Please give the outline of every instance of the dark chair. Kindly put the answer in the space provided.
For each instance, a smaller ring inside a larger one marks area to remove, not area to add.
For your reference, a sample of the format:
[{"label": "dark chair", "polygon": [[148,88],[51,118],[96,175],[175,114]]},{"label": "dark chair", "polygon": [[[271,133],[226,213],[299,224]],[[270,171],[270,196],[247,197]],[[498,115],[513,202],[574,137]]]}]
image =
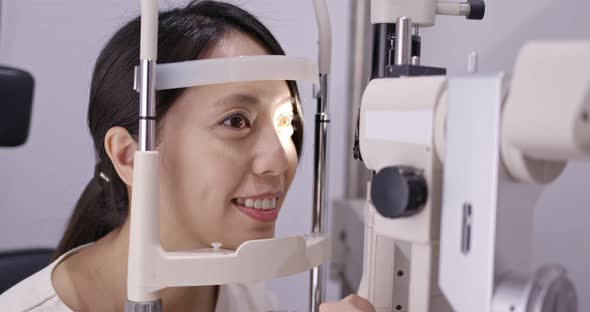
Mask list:
[{"label": "dark chair", "polygon": [[36,248],[34,249],[28,249],[14,250],[0,251],[0,294],[4,292],[13,286],[42,269],[51,263],[51,261],[54,251],[53,249],[45,248]]},{"label": "dark chair", "polygon": [[16,147],[25,144],[29,135],[33,97],[34,83],[34,79],[32,75],[25,71],[0,65],[0,147]]},{"label": "dark chair", "polygon": [[[0,65],[0,147],[15,147],[24,144],[28,138],[31,118],[34,84],[34,79],[32,75],[25,71]],[[0,294],[45,267],[50,263],[54,250],[46,248],[37,248],[33,249],[27,249],[0,251]]]}]

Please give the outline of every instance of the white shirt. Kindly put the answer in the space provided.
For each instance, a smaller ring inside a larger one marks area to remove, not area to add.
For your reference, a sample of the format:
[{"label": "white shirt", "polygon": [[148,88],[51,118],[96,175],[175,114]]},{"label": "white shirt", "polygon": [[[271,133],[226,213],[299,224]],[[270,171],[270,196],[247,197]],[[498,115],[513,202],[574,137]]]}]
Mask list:
[{"label": "white shirt", "polygon": [[[73,312],[60,299],[56,293],[51,280],[52,273],[55,267],[65,259],[88,245],[85,245],[71,250],[42,270],[31,276],[0,295],[0,311],[5,312]],[[236,311],[245,312],[257,312],[273,310],[277,309],[277,299],[260,283],[250,283],[246,284],[220,285],[215,312],[232,312]]]}]

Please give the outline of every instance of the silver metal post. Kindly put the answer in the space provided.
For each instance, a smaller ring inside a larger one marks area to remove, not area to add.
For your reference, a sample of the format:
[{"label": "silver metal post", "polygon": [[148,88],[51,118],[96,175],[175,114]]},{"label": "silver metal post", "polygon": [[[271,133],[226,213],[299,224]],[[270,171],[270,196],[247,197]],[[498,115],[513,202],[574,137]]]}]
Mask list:
[{"label": "silver metal post", "polygon": [[140,94],[139,132],[139,151],[150,151],[155,149],[156,110],[155,95],[155,76],[156,60],[141,60],[139,71],[139,80],[137,80]]},{"label": "silver metal post", "polygon": [[[327,164],[326,163],[329,116],[327,110],[327,94],[328,78],[327,74],[320,75],[320,93],[317,99],[317,110],[315,122],[314,172],[314,200],[312,224],[312,233],[326,235],[326,191]],[[320,304],[325,301],[325,274],[323,264],[318,267],[312,269],[310,277],[310,312],[318,312]]]},{"label": "silver metal post", "polygon": [[163,310],[163,305],[161,300],[159,300],[151,302],[134,302],[127,300],[125,304],[125,312],[162,312]]},{"label": "silver metal post", "polygon": [[[357,121],[362,95],[369,81],[371,75],[372,29],[370,22],[370,0],[357,0],[350,3],[351,12],[353,12],[352,19],[350,26],[350,44],[349,48],[351,52],[350,63],[347,64],[350,71],[347,75],[348,89],[348,102],[346,105],[348,114],[347,119],[348,138],[355,138]],[[347,157],[347,181],[346,198],[365,198],[366,194],[366,181],[368,180],[369,172],[363,163],[351,157]],[[340,151],[347,154],[355,148],[354,140],[349,140],[349,145]]]},{"label": "silver metal post", "polygon": [[399,17],[396,24],[395,49],[394,65],[405,65],[410,64],[411,60],[412,29],[412,22],[410,18],[404,17]]},{"label": "silver metal post", "polygon": [[[140,66],[136,68],[135,73],[134,89],[139,92],[140,101],[139,116],[139,151],[151,151],[155,149],[156,110],[155,93],[155,75],[156,61],[143,59],[140,62]],[[162,300],[158,300],[150,302],[135,302],[127,300],[125,304],[125,312],[163,312]]]}]

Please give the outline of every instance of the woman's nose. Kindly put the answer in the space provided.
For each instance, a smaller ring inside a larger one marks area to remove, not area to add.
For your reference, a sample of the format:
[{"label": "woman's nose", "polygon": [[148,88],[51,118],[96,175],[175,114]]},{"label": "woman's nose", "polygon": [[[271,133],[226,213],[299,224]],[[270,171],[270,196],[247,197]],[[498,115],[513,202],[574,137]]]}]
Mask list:
[{"label": "woman's nose", "polygon": [[279,175],[287,171],[289,162],[288,159],[288,155],[286,149],[289,148],[288,143],[292,138],[281,138],[274,127],[266,128],[259,137],[256,143],[255,157],[253,163],[253,170],[256,175],[268,175],[270,176]]}]

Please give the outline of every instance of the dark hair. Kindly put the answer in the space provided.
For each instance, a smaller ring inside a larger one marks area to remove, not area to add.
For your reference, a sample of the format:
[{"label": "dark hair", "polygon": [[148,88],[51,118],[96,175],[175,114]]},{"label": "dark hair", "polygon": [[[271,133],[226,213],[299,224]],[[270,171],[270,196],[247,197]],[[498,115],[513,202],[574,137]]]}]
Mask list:
[{"label": "dark hair", "polygon": [[[124,127],[137,141],[138,130],[139,96],[133,89],[134,68],[139,62],[140,32],[140,18],[136,17],[118,30],[108,42],[100,54],[95,65],[91,85],[88,115],[88,126],[94,142],[97,160],[94,177],[86,187],[77,203],[55,254],[55,259],[73,248],[99,239],[111,231],[121,226],[127,218],[129,201],[126,186],[119,177],[104,148],[104,138],[109,129],[116,126]],[[158,63],[177,62],[198,59],[216,45],[219,40],[232,31],[236,31],[252,38],[268,50],[269,54],[284,55],[283,49],[267,28],[252,15],[246,11],[231,4],[214,1],[191,1],[186,7],[174,9],[159,14]],[[294,81],[287,81],[292,96],[295,113],[293,140],[299,156],[302,148],[303,128],[297,87]],[[185,89],[175,89],[156,92],[157,121],[161,121],[174,102]]]}]

